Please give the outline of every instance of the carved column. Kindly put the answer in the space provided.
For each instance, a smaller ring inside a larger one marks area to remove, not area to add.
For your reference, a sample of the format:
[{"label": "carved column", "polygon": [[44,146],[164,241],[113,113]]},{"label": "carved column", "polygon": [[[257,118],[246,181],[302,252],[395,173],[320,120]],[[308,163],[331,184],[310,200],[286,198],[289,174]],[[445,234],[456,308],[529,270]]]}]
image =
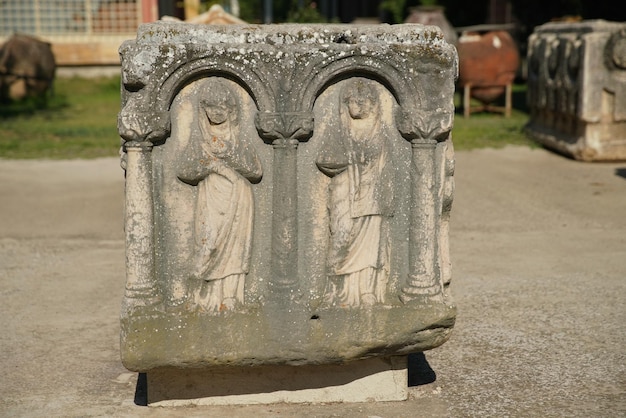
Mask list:
[{"label": "carved column", "polygon": [[298,252],[297,197],[297,154],[298,140],[290,139],[276,139],[272,144],[274,149],[273,160],[273,172],[274,178],[272,206],[273,210],[272,229],[272,257],[271,262],[272,284],[277,290],[295,292],[298,284],[297,276]]},{"label": "carved column", "polygon": [[439,198],[438,187],[437,141],[433,140],[414,139],[411,143],[412,147],[412,161],[411,180],[412,188],[411,205],[412,209],[411,214],[409,236],[409,275],[406,286],[402,288],[401,301],[407,303],[418,298],[430,298],[437,299],[441,297],[442,288],[439,269],[437,246],[439,232],[437,227],[440,207],[438,203]]},{"label": "carved column", "polygon": [[125,224],[126,246],[126,267],[127,277],[125,290],[124,311],[127,312],[135,307],[153,305],[159,302],[159,293],[156,288],[154,276],[154,217],[152,183],[152,163],[151,159],[152,143],[144,142],[128,141],[125,145],[127,156],[126,163]]},{"label": "carved column", "polygon": [[273,184],[271,258],[271,284],[273,292],[292,299],[298,296],[299,290],[298,275],[297,174],[297,148],[300,141],[305,141],[311,136],[313,129],[313,116],[311,112],[292,112],[270,113],[257,113],[256,123],[260,136],[267,142],[271,142],[274,149],[273,158]]},{"label": "carved column", "polygon": [[440,199],[441,203],[440,207],[441,213],[439,242],[440,256],[440,272],[443,289],[445,294],[446,287],[450,285],[452,275],[449,240],[450,216],[454,192],[454,174],[455,166],[453,145],[451,141],[445,141],[438,144],[439,151],[442,155],[439,161],[442,166],[441,173]]}]

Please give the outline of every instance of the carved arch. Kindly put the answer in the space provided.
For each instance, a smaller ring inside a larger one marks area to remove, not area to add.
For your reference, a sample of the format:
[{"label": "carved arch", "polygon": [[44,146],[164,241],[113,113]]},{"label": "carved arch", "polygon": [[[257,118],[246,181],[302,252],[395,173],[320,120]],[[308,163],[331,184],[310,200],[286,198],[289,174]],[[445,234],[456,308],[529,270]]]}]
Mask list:
[{"label": "carved arch", "polygon": [[259,111],[272,110],[275,104],[274,93],[268,89],[270,84],[259,72],[248,68],[244,70],[239,70],[240,63],[222,57],[218,60],[212,57],[206,57],[191,61],[177,68],[170,73],[159,89],[155,99],[157,104],[167,104],[167,109],[158,109],[164,111],[169,109],[177,93],[186,85],[195,80],[208,76],[220,76],[233,80],[249,93]]},{"label": "carved arch", "polygon": [[454,107],[452,101],[448,103],[441,103],[433,98],[429,100],[422,100],[426,92],[415,83],[415,76],[407,77],[406,73],[412,70],[370,55],[357,55],[334,60],[320,71],[315,72],[300,92],[292,95],[292,98],[300,98],[298,102],[293,103],[294,109],[311,111],[316,100],[320,93],[331,84],[344,78],[356,76],[363,76],[379,82],[387,87],[398,103],[399,107],[396,117],[397,128],[403,137],[410,141],[417,139],[441,141],[447,139],[452,126]]},{"label": "carved arch", "polygon": [[128,91],[118,118],[118,128],[122,137],[127,141],[149,141],[153,143],[164,141],[170,135],[171,125],[170,107],[175,97],[185,85],[200,78],[208,76],[221,76],[232,80],[244,88],[250,95],[259,111],[272,110],[275,104],[274,93],[270,89],[271,84],[256,70],[239,70],[236,61],[222,58],[218,60],[212,57],[204,57],[189,62],[176,68],[172,71],[167,71],[164,82],[157,86],[143,86],[135,91]]},{"label": "carved arch", "polygon": [[388,88],[400,106],[419,107],[421,97],[416,87],[410,80],[406,79],[400,69],[386,61],[370,56],[349,56],[334,61],[312,76],[310,82],[306,83],[301,94],[294,94],[293,97],[299,100],[294,104],[296,109],[301,105],[301,110],[311,110],[319,94],[331,84],[341,79],[356,76],[362,76],[376,80]]}]

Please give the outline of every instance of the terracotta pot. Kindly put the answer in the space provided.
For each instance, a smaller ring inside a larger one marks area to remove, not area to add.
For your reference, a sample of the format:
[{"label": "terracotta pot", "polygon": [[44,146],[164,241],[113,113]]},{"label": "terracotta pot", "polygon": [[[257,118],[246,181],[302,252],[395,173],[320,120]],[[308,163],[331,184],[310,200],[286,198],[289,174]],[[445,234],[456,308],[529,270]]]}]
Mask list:
[{"label": "terracotta pot", "polygon": [[513,82],[520,62],[518,48],[510,34],[505,31],[491,31],[486,33],[470,32],[464,33],[458,40],[457,47],[459,58],[459,76],[457,84],[462,88],[467,84],[472,85],[471,96],[485,104],[492,102],[505,92],[505,86]]},{"label": "terracotta pot", "polygon": [[416,23],[426,25],[431,25],[438,26],[442,31],[444,35],[444,39],[449,43],[455,44],[457,41],[457,37],[456,32],[445,16],[443,7],[439,6],[419,6],[411,8],[409,16],[405,19],[405,23]]}]

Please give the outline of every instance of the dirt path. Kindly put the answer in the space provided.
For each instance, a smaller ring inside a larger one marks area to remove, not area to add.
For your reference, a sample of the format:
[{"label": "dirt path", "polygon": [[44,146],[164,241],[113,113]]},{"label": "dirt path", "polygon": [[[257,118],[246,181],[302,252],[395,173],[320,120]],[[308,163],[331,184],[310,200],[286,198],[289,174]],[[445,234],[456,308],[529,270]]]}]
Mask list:
[{"label": "dirt path", "polygon": [[457,191],[453,211],[451,239],[454,273],[453,288],[460,314],[451,341],[425,355],[428,369],[419,378],[437,375],[434,382],[410,388],[410,401],[397,403],[183,408],[168,410],[137,406],[134,402],[137,374],[126,371],[119,362],[119,309],[124,283],[124,256],[122,227],[123,177],[117,158],[86,161],[0,161],[0,314],[3,332],[0,336],[0,416],[140,416],[177,417],[198,416],[267,417],[308,416],[312,417],[573,416],[626,416],[626,178],[626,164],[589,164],[574,162],[540,149],[510,148],[457,153]]}]

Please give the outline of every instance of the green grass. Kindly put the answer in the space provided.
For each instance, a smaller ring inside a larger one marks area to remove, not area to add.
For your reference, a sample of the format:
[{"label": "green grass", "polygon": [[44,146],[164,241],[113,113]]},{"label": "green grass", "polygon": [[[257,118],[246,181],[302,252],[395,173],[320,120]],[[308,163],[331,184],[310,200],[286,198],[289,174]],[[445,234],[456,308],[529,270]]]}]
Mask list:
[{"label": "green grass", "polygon": [[[513,108],[510,117],[506,118],[503,114],[486,112],[472,113],[468,118],[464,118],[461,103],[462,91],[455,94],[455,105],[457,107],[452,134],[455,150],[467,150],[481,148],[499,148],[509,145],[517,145],[535,147],[535,143],[524,134],[523,127],[528,121],[528,112],[526,102],[526,85],[521,85],[513,85],[512,104]],[[503,106],[503,96],[499,101],[494,104]],[[472,104],[477,105],[477,101]]]},{"label": "green grass", "polygon": [[[63,159],[117,156],[120,142],[117,130],[117,116],[120,106],[120,86],[118,77],[93,79],[71,78],[58,78],[55,83],[55,94],[45,103],[32,100],[4,105],[0,104],[0,158],[26,159],[31,158]],[[453,138],[456,150],[464,150],[489,147],[499,148],[508,145],[536,146],[521,132],[528,118],[525,102],[525,85],[516,85],[513,91],[513,110],[511,118],[505,118],[502,114],[488,113],[474,113],[467,119],[463,117],[459,94],[455,95],[457,110],[454,123]]]},{"label": "green grass", "polygon": [[46,101],[29,100],[0,106],[0,158],[17,158],[21,159],[34,158],[59,159],[72,158],[92,158],[106,156],[115,156],[118,152],[120,141],[117,131],[117,116],[120,106],[120,89],[119,78],[109,78],[88,79],[76,78],[60,78],[55,81],[54,94]]}]

